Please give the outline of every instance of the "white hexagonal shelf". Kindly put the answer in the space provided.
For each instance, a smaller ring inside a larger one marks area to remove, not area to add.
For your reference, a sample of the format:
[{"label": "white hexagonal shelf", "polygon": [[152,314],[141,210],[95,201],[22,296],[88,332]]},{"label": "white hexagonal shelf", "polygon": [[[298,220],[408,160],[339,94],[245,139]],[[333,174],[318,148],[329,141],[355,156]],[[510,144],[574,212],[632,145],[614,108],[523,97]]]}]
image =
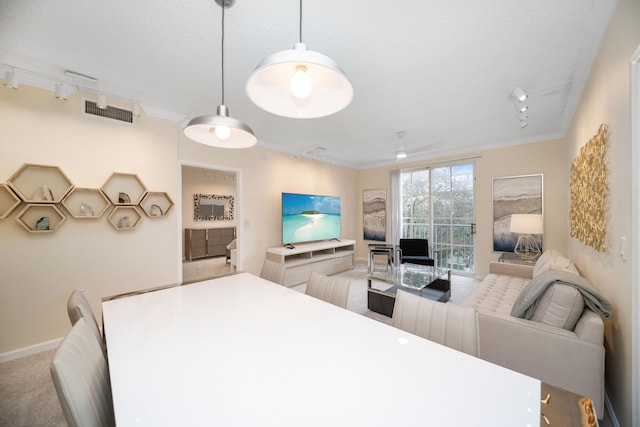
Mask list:
[{"label": "white hexagonal shelf", "polygon": [[109,221],[114,228],[119,231],[135,229],[138,225],[142,217],[137,208],[133,206],[116,206],[108,217]]},{"label": "white hexagonal shelf", "polygon": [[8,185],[4,184],[0,184],[0,219],[6,218],[21,202],[20,198],[14,193]]},{"label": "white hexagonal shelf", "polygon": [[56,203],[60,203],[65,196],[72,190],[73,185],[59,167],[55,166],[51,166],[31,164],[24,164],[8,181],[9,185],[22,200],[28,203],[43,203],[47,204]]},{"label": "white hexagonal shelf", "polygon": [[99,189],[83,188],[74,188],[65,198],[62,203],[65,208],[74,218],[81,219],[96,219],[102,217],[111,205],[109,199]]},{"label": "white hexagonal shelf", "polygon": [[145,186],[136,174],[121,173],[113,173],[106,183],[102,186],[101,190],[114,206],[131,206],[139,204],[147,191]]},{"label": "white hexagonal shelf", "polygon": [[16,220],[30,232],[35,233],[45,233],[55,231],[65,221],[66,217],[54,204],[27,204],[17,217]]},{"label": "white hexagonal shelf", "polygon": [[172,208],[174,204],[173,202],[166,192],[147,192],[140,204],[141,208],[148,217],[153,218],[158,218],[166,216]]}]

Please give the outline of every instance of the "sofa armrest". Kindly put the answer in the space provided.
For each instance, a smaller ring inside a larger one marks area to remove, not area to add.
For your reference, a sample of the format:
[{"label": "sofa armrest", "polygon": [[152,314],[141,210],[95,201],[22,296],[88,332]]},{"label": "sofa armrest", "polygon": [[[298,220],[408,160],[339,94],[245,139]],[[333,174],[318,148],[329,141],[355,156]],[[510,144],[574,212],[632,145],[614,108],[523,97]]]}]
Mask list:
[{"label": "sofa armrest", "polygon": [[478,318],[479,326],[479,358],[538,379],[554,386],[591,398],[599,418],[604,415],[604,365],[605,351],[603,346],[581,340],[574,332],[519,318],[487,312],[479,312]]},{"label": "sofa armrest", "polygon": [[498,274],[521,277],[531,279],[533,276],[533,266],[518,264],[495,262],[495,261],[490,263],[490,273]]}]

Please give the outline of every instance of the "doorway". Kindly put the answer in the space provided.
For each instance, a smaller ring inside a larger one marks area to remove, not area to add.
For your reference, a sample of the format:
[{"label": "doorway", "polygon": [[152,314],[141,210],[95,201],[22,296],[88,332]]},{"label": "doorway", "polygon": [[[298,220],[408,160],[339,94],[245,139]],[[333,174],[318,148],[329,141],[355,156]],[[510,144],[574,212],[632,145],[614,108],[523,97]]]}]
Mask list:
[{"label": "doorway", "polygon": [[203,165],[182,163],[180,167],[181,195],[181,244],[182,283],[190,283],[231,274],[238,263],[235,251],[232,264],[229,247],[237,244],[238,198],[238,171],[231,170]]}]

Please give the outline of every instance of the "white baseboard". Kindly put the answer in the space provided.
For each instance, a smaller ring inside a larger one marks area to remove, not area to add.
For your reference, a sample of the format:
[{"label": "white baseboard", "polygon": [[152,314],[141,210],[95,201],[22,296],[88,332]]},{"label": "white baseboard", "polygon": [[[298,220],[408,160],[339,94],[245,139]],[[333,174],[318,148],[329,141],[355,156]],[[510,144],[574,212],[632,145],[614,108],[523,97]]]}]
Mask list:
[{"label": "white baseboard", "polygon": [[604,401],[604,403],[611,422],[612,427],[620,427],[620,425],[618,421],[613,408],[609,399],[608,395],[605,390]]},{"label": "white baseboard", "polygon": [[40,343],[30,346],[8,352],[0,354],[0,363],[8,362],[9,361],[38,353],[56,348],[58,347],[63,338],[56,339]]}]

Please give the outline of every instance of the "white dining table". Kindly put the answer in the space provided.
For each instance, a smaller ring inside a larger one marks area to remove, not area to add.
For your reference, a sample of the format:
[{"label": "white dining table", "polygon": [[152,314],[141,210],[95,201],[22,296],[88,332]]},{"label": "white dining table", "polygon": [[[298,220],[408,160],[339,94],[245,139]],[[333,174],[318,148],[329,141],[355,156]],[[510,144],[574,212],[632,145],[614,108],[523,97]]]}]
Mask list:
[{"label": "white dining table", "polygon": [[224,277],[103,302],[103,317],[116,422],[118,426],[484,426],[532,427],[540,424],[540,381],[413,335],[385,324],[246,273]]}]

